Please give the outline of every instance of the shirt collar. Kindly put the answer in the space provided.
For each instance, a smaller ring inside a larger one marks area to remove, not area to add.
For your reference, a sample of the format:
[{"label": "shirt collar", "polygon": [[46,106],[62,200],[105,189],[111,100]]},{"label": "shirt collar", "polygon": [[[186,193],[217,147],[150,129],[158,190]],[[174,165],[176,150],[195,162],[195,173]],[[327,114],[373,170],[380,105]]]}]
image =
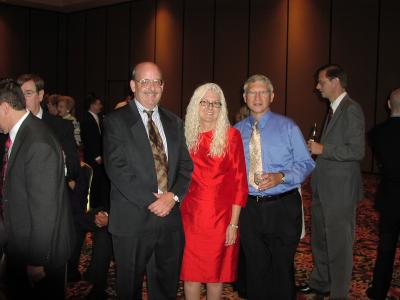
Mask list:
[{"label": "shirt collar", "polygon": [[20,127],[23,122],[28,116],[30,112],[28,111],[26,111],[26,112],[19,120],[11,129],[9,132],[9,136],[12,142],[13,143]]},{"label": "shirt collar", "polygon": [[344,92],[338,96],[333,102],[331,102],[330,106],[332,109],[334,113],[338,107],[343,99],[346,95],[348,93]]},{"label": "shirt collar", "polygon": [[[268,110],[259,120],[259,124],[258,126],[259,128],[263,128],[267,122],[270,118],[272,113],[271,110]],[[249,120],[249,122],[251,127],[253,126],[256,120],[250,113]]]},{"label": "shirt collar", "polygon": [[38,117],[40,119],[44,118],[43,117],[43,109],[41,107],[40,105],[38,113],[34,116]]},{"label": "shirt collar", "polygon": [[[150,110],[146,108],[136,99],[135,98],[135,103],[138,109],[141,114],[145,114],[144,110],[145,111],[150,111]],[[158,113],[158,106],[156,106],[151,110],[153,111],[153,115],[159,114]]]}]

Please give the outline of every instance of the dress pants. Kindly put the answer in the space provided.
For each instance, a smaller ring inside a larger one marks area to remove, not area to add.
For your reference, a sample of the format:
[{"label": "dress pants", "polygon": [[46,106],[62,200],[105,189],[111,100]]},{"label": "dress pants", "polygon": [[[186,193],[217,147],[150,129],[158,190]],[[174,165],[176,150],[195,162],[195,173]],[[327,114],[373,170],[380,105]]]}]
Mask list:
[{"label": "dress pants", "polygon": [[90,263],[84,276],[84,279],[92,283],[93,285],[89,298],[92,299],[100,299],[106,296],[107,281],[110,262],[112,258],[113,252],[112,244],[111,235],[108,231],[107,227],[103,227],[93,231],[93,240],[92,255]]},{"label": "dress pants", "polygon": [[391,284],[395,255],[400,232],[400,216],[397,210],[393,212],[380,212],[379,231],[379,240],[377,257],[373,274],[372,289],[375,300],[385,300]]},{"label": "dress pants", "polygon": [[311,243],[314,266],[310,276],[310,287],[321,292],[330,292],[331,299],[348,299],[348,295],[351,279],[353,263],[353,247],[354,239],[356,202],[345,203],[346,200],[342,198],[334,203],[322,203],[316,190],[313,195],[311,210]]},{"label": "dress pants", "polygon": [[296,191],[276,200],[269,202],[258,202],[253,198],[248,199],[246,207],[242,210],[240,223],[241,237],[241,241],[245,256],[246,261],[247,283],[247,300],[270,299],[290,300],[295,299],[296,295],[294,280],[294,258],[300,237],[302,220],[301,205],[301,198],[298,192]]},{"label": "dress pants", "polygon": [[[113,240],[114,254],[116,262],[117,299],[122,300],[142,299],[142,287],[146,266],[149,274],[148,283],[150,289],[149,294],[149,300],[155,299],[159,300],[164,299],[176,299],[184,244],[184,236],[182,230],[172,231],[167,231],[160,229],[139,237],[113,235]],[[154,256],[150,261],[153,254]]]},{"label": "dress pants", "polygon": [[39,281],[32,284],[29,281],[26,270],[27,266],[16,261],[9,257],[8,256],[6,268],[6,295],[8,300],[19,300],[23,299],[44,300],[61,300],[65,299],[65,284],[66,266],[64,265],[60,267],[52,268],[46,268],[45,270],[46,276]]}]

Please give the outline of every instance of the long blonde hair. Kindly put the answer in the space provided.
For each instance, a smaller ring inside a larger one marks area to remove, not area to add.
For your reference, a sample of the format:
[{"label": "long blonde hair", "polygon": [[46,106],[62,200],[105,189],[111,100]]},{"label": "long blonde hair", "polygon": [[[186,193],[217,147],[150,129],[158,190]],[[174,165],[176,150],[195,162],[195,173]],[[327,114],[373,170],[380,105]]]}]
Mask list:
[{"label": "long blonde hair", "polygon": [[200,123],[199,112],[200,102],[208,91],[211,91],[217,94],[222,105],[220,109],[215,128],[213,130],[213,135],[209,153],[213,157],[220,157],[225,153],[227,141],[227,133],[230,126],[226,102],[222,89],[216,83],[207,83],[200,86],[195,90],[187,108],[185,119],[185,135],[188,148],[191,152],[195,152],[198,150],[200,139]]}]

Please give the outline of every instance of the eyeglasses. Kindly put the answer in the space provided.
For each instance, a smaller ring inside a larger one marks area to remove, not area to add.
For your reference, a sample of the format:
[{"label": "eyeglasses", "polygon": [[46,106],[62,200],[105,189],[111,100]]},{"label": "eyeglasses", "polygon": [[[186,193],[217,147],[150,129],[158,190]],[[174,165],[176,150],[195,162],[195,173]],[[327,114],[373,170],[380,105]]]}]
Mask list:
[{"label": "eyeglasses", "polygon": [[164,83],[165,82],[161,79],[153,79],[155,80],[147,79],[143,79],[139,80],[134,80],[139,83],[141,87],[150,87],[148,86],[153,85],[157,87],[161,87]]},{"label": "eyeglasses", "polygon": [[28,90],[23,93],[25,97],[31,97],[38,92],[32,90]]},{"label": "eyeglasses", "polygon": [[258,94],[261,97],[265,97],[271,92],[267,90],[263,90],[265,91],[248,91],[245,93],[249,96],[254,97]]},{"label": "eyeglasses", "polygon": [[216,108],[220,108],[222,107],[222,103],[220,102],[210,102],[202,100],[198,103],[200,103],[200,106],[209,108],[209,107]]}]

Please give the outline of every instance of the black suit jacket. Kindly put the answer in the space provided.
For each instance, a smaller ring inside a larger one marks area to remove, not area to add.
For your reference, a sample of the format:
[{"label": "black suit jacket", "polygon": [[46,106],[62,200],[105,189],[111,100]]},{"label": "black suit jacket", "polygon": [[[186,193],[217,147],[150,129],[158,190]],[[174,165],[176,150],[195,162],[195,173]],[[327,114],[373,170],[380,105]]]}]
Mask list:
[{"label": "black suit jacket", "polygon": [[378,189],[378,195],[376,204],[376,208],[382,212],[399,215],[400,209],[400,139],[398,138],[400,131],[400,117],[391,117],[371,130],[369,134],[369,140],[375,154],[378,164],[384,174]]},{"label": "black suit jacket", "polygon": [[20,127],[13,144],[8,163],[3,199],[4,207],[4,222],[7,234],[7,253],[12,259],[28,265],[42,265],[48,267],[58,267],[66,263],[72,251],[74,238],[74,230],[64,173],[64,160],[61,148],[56,138],[45,124],[30,113]]},{"label": "black suit jacket", "polygon": [[53,132],[61,146],[65,154],[65,158],[67,170],[67,180],[74,180],[78,179],[80,166],[78,152],[73,132],[74,130],[72,122],[63,119],[59,117],[54,116],[44,111],[43,112],[42,119],[48,126]]},{"label": "black suit jacket", "polygon": [[92,115],[87,111],[86,111],[82,117],[80,124],[81,136],[84,148],[84,161],[92,166],[96,166],[95,158],[102,155],[102,140],[101,133],[98,126],[96,121]]},{"label": "black suit jacket", "polygon": [[[111,203],[109,225],[109,230],[113,235],[140,236],[159,228],[166,230],[178,230],[182,227],[179,206],[175,205],[170,214],[162,218],[155,215],[146,208],[156,199],[153,193],[157,193],[158,188],[153,156],[148,136],[134,100],[133,101],[126,106],[107,115],[104,121],[104,158],[106,170],[111,181],[111,194],[110,199]],[[182,120],[167,110],[159,108],[159,112],[168,145],[168,190],[182,199],[186,193],[190,182],[193,165],[188,152],[184,136]]]}]

